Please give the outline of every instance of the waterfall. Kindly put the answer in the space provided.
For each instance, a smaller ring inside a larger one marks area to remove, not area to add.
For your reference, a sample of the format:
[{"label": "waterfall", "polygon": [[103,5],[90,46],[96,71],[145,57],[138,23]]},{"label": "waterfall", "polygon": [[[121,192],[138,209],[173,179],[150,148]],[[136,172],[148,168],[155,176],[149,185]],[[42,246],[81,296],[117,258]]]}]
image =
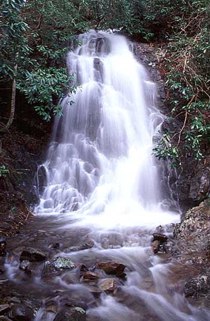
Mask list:
[{"label": "waterfall", "polygon": [[124,226],[131,225],[152,226],[173,221],[178,217],[163,208],[164,200],[161,190],[159,170],[152,153],[154,136],[158,135],[164,117],[156,107],[156,88],[154,83],[150,80],[146,71],[142,65],[138,63],[130,49],[128,41],[122,36],[108,33],[92,31],[81,36],[78,41],[79,45],[76,50],[68,52],[67,63],[69,73],[74,76],[75,92],[66,96],[62,103],[62,116],[57,118],[55,122],[53,137],[48,153],[46,162],[41,167],[45,169],[46,185],[40,199],[40,203],[36,209],[38,214],[63,214],[86,218],[86,222],[94,220],[94,224],[106,224],[111,227],[120,224]]},{"label": "waterfall", "polygon": [[[15,261],[13,257],[6,264],[8,279],[18,279],[16,286],[20,287],[22,279],[24,292],[32,289],[42,300],[42,304],[33,321],[51,321],[73,319],[74,315],[65,314],[73,309],[81,314],[76,320],[99,321],[210,321],[210,312],[204,307],[199,309],[191,306],[182,294],[183,284],[182,273],[172,273],[173,270],[183,272],[183,268],[169,261],[168,254],[164,253],[164,246],[160,255],[154,255],[151,246],[151,236],[157,226],[158,230],[168,235],[172,232],[170,223],[179,220],[179,215],[170,211],[165,204],[161,172],[152,151],[156,137],[159,133],[164,117],[156,107],[156,89],[144,68],[138,63],[130,49],[129,43],[123,36],[101,32],[92,31],[81,36],[78,41],[78,47],[68,53],[67,62],[69,73],[74,76],[75,91],[66,95],[62,102],[62,116],[56,118],[52,140],[49,147],[45,163],[40,166],[40,171],[44,171],[46,182],[41,191],[39,204],[35,209],[33,227],[26,239],[27,246],[41,244],[47,253],[47,261],[38,263],[37,271],[32,264],[32,278],[19,268],[19,261]],[[124,273],[114,273],[104,270],[99,266],[109,263],[123,266]],[[70,261],[72,269],[64,264]],[[19,244],[23,244],[21,233]]]}]

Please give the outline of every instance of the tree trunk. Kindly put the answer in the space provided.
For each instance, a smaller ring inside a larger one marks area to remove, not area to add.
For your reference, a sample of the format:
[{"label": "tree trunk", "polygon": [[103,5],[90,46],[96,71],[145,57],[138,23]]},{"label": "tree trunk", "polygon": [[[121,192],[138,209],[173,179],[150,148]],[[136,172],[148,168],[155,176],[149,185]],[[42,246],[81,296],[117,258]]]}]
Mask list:
[{"label": "tree trunk", "polygon": [[[14,77],[12,84],[11,102],[10,115],[6,125],[0,130],[2,132],[7,131],[11,125],[13,123],[15,114],[16,100],[16,78]],[[17,65],[15,65],[15,75],[17,71]]]}]

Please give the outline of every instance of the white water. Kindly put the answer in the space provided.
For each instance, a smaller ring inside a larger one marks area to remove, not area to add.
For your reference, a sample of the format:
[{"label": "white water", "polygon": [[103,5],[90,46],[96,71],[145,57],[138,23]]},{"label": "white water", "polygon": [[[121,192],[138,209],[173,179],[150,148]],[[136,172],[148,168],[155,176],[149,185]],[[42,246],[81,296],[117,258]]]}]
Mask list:
[{"label": "white water", "polygon": [[[136,60],[126,39],[122,36],[93,31],[81,36],[79,48],[69,53],[67,61],[69,72],[75,75],[76,92],[62,101],[63,116],[56,119],[52,142],[49,148],[46,162],[41,166],[46,176],[46,184],[40,198],[40,202],[35,211],[38,215],[52,215],[68,229],[84,227],[89,228],[89,237],[94,240],[95,245],[93,249],[69,254],[72,259],[81,262],[90,256],[98,258],[103,257],[123,263],[131,269],[127,273],[127,280],[122,288],[125,298],[124,302],[105,293],[101,297],[101,304],[96,308],[90,309],[88,313],[90,321],[95,317],[101,320],[124,321],[158,320],[169,321],[195,321],[208,320],[207,312],[196,310],[187,303],[183,296],[174,292],[170,294],[167,285],[169,267],[153,257],[150,248],[151,231],[159,225],[166,225],[179,220],[179,215],[170,211],[165,205],[164,194],[160,182],[162,178],[157,164],[152,154],[153,140],[158,133],[164,118],[156,106],[156,85],[150,81],[146,71]],[[87,285],[69,285],[62,279],[54,280],[71,291],[77,290],[86,293]],[[35,321],[44,320],[41,311]],[[147,278],[151,284],[147,285]]]},{"label": "white water", "polygon": [[57,119],[55,126],[53,140],[50,146],[46,162],[42,165],[46,173],[46,185],[36,212],[43,214],[53,214],[66,213],[75,217],[86,217],[86,224],[92,223],[96,226],[100,225],[109,228],[117,225],[128,226],[145,226],[154,227],[160,224],[166,224],[176,220],[177,216],[163,208],[163,196],[160,189],[160,179],[157,166],[152,153],[154,136],[158,134],[164,118],[155,106],[155,84],[150,81],[145,70],[135,59],[125,38],[121,36],[91,32],[80,38],[83,44],[74,51],[69,53],[67,62],[70,73],[75,75],[78,87],[75,94],[65,98],[63,102],[63,117]]}]

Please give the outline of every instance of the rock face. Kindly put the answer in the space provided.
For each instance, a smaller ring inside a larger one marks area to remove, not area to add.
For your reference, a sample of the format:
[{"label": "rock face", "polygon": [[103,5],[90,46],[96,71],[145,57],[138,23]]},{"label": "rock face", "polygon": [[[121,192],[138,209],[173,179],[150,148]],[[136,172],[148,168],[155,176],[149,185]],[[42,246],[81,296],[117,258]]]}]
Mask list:
[{"label": "rock face", "polygon": [[180,224],[177,224],[174,232],[175,240],[172,250],[174,257],[185,266],[189,266],[190,270],[194,270],[193,275],[187,275],[187,280],[184,286],[184,292],[187,297],[196,300],[201,304],[209,306],[210,298],[210,269],[209,265],[210,257],[210,201],[208,198],[198,206],[187,211]]},{"label": "rock face", "polygon": [[189,194],[189,198],[194,202],[199,202],[207,198],[210,192],[210,165],[209,167],[205,165],[206,166],[199,166],[196,173],[195,174],[192,178],[190,186]]},{"label": "rock face", "polygon": [[210,257],[210,200],[207,199],[198,206],[188,210],[181,223],[176,226],[174,233],[177,240],[177,250],[180,252],[189,253],[193,254],[197,253],[197,262],[199,259],[200,255],[205,254],[201,259],[207,261]]}]

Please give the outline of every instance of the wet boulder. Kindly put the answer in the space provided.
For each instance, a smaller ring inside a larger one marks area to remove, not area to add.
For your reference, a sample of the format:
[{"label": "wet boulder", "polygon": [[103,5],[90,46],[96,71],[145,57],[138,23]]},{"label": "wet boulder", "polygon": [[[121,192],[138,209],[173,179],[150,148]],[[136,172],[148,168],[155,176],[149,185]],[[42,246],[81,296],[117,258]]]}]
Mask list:
[{"label": "wet boulder", "polygon": [[183,215],[181,223],[177,224],[174,230],[174,236],[176,240],[176,246],[178,255],[182,254],[182,259],[187,253],[187,256],[193,258],[192,262],[203,263],[201,264],[207,263],[208,259],[210,255],[210,203],[208,199],[201,203],[197,206],[189,210]]},{"label": "wet boulder", "polygon": [[102,270],[107,274],[116,275],[118,277],[124,277],[125,275],[124,271],[126,266],[123,264],[116,262],[108,261],[110,262],[101,262],[97,264],[97,268],[101,269]]},{"label": "wet boulder", "polygon": [[73,307],[68,309],[66,308],[61,310],[56,316],[53,321],[86,321],[86,312],[83,308],[79,307]]},{"label": "wet boulder", "polygon": [[25,260],[31,262],[40,262],[46,260],[46,254],[40,250],[39,249],[31,248],[31,247],[23,250],[20,256],[20,261],[24,261]]}]

